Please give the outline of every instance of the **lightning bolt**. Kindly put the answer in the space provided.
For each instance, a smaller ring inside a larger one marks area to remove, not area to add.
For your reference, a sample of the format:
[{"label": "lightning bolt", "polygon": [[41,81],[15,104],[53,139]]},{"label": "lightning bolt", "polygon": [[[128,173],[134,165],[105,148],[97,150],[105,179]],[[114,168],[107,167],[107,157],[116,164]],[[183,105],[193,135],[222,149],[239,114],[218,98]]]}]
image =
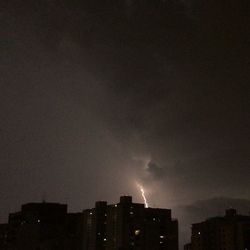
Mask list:
[{"label": "lightning bolt", "polygon": [[145,207],[148,208],[149,207],[148,204],[145,194],[143,187],[139,184],[137,182],[137,185],[140,191],[144,201]]}]

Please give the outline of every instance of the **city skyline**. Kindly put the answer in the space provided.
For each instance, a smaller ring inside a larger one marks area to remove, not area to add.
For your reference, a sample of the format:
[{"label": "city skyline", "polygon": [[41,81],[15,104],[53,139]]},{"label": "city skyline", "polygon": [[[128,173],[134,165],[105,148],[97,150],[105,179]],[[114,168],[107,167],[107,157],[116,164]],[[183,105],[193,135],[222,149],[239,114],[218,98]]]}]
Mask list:
[{"label": "city skyline", "polygon": [[0,247],[4,250],[40,249],[53,250],[58,248],[68,250],[105,250],[130,249],[145,250],[160,249],[173,250],[182,249],[186,250],[221,249],[231,250],[240,249],[244,250],[250,247],[249,235],[250,231],[250,211],[248,210],[247,214],[239,213],[236,209],[230,208],[225,210],[225,215],[219,215],[214,214],[204,220],[196,221],[192,221],[190,225],[192,229],[189,233],[189,238],[185,241],[179,241],[181,231],[177,229],[181,226],[178,219],[172,216],[173,210],[166,208],[151,208],[142,203],[132,202],[132,196],[121,196],[119,201],[113,204],[106,201],[96,201],[94,207],[75,212],[75,213],[68,211],[68,204],[52,202],[33,202],[20,205],[22,210],[10,213],[7,224],[0,224]]}]

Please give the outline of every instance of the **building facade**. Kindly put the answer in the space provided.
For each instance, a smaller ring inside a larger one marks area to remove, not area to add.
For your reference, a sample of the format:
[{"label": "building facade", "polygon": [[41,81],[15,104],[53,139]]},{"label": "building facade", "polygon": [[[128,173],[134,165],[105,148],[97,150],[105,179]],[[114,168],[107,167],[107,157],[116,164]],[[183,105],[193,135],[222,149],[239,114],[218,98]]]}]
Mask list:
[{"label": "building facade", "polygon": [[225,217],[217,217],[211,218],[203,222],[194,224],[192,225],[191,248],[193,250],[243,250],[250,249],[250,216],[238,215],[235,209],[230,209],[226,211]]},{"label": "building facade", "polygon": [[132,203],[132,196],[122,196],[119,203],[108,206],[106,202],[97,202],[95,208],[84,211],[84,250],[97,250],[101,249],[112,250],[158,250],[162,249],[167,250],[178,250],[178,221],[171,218],[171,209],[145,208],[144,204],[136,203]]},{"label": "building facade", "polygon": [[56,203],[30,203],[23,205],[20,211],[9,215],[9,223],[0,225],[0,249],[3,250],[178,250],[178,221],[171,218],[171,209],[149,208],[145,208],[144,204],[136,203],[132,203],[132,196],[122,196],[117,204],[108,205],[106,201],[100,201],[96,203],[94,208],[85,210],[80,213],[67,213],[67,205]]},{"label": "building facade", "polygon": [[97,249],[102,250],[106,249],[106,238],[107,238],[106,234],[107,212],[107,202],[103,201],[100,201],[95,203],[95,208],[91,209],[88,209],[83,211],[84,220],[83,231],[83,249],[93,250]]},{"label": "building facade", "polygon": [[69,250],[67,249],[77,250],[81,249],[83,217],[82,213],[78,214],[71,214],[67,213],[67,205],[55,203],[48,203],[44,202],[42,203],[30,203],[23,205],[20,212],[12,213],[9,216],[9,221],[4,233],[4,245],[1,250],[57,250]]}]

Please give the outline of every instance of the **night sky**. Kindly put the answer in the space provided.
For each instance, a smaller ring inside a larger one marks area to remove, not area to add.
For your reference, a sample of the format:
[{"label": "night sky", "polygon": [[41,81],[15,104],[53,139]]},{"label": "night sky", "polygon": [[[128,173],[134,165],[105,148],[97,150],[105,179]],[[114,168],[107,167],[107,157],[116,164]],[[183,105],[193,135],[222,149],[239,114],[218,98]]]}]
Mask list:
[{"label": "night sky", "polygon": [[80,211],[93,206],[96,200],[118,201],[120,195],[133,195],[135,201],[143,202],[136,183],[143,185],[150,206],[176,208],[181,218],[187,205],[198,207],[201,203],[223,210],[222,201],[229,206],[240,204],[250,209],[250,181],[249,158],[250,154],[249,139],[250,117],[249,113],[250,53],[250,0],[77,0],[2,0],[0,4],[0,199],[1,203],[0,218],[2,222],[6,221],[8,213],[20,209],[20,205],[26,202],[43,200],[68,203],[70,211]]}]

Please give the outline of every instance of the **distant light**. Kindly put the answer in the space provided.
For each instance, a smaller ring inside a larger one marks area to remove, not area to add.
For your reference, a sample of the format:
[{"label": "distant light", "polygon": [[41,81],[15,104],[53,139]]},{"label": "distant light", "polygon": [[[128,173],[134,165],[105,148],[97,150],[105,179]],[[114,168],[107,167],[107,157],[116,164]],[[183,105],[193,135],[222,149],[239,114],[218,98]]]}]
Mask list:
[{"label": "distant light", "polygon": [[198,232],[199,236],[201,233],[202,232]]},{"label": "distant light", "polygon": [[115,204],[115,207],[117,207],[117,204]]},{"label": "distant light", "polygon": [[91,215],[92,215],[92,212],[88,213]]},{"label": "distant light", "polygon": [[105,238],[102,240],[107,241],[107,239]]},{"label": "distant light", "polygon": [[163,244],[162,240],[161,242],[160,240],[160,244]]},{"label": "distant light", "polygon": [[165,237],[162,235],[159,237],[162,239]]},{"label": "distant light", "polygon": [[37,222],[40,223],[40,219],[38,219]]},{"label": "distant light", "polygon": [[131,211],[130,214],[131,215],[135,214]]},{"label": "distant light", "polygon": [[157,220],[155,219],[157,218],[153,218],[153,221]]}]

